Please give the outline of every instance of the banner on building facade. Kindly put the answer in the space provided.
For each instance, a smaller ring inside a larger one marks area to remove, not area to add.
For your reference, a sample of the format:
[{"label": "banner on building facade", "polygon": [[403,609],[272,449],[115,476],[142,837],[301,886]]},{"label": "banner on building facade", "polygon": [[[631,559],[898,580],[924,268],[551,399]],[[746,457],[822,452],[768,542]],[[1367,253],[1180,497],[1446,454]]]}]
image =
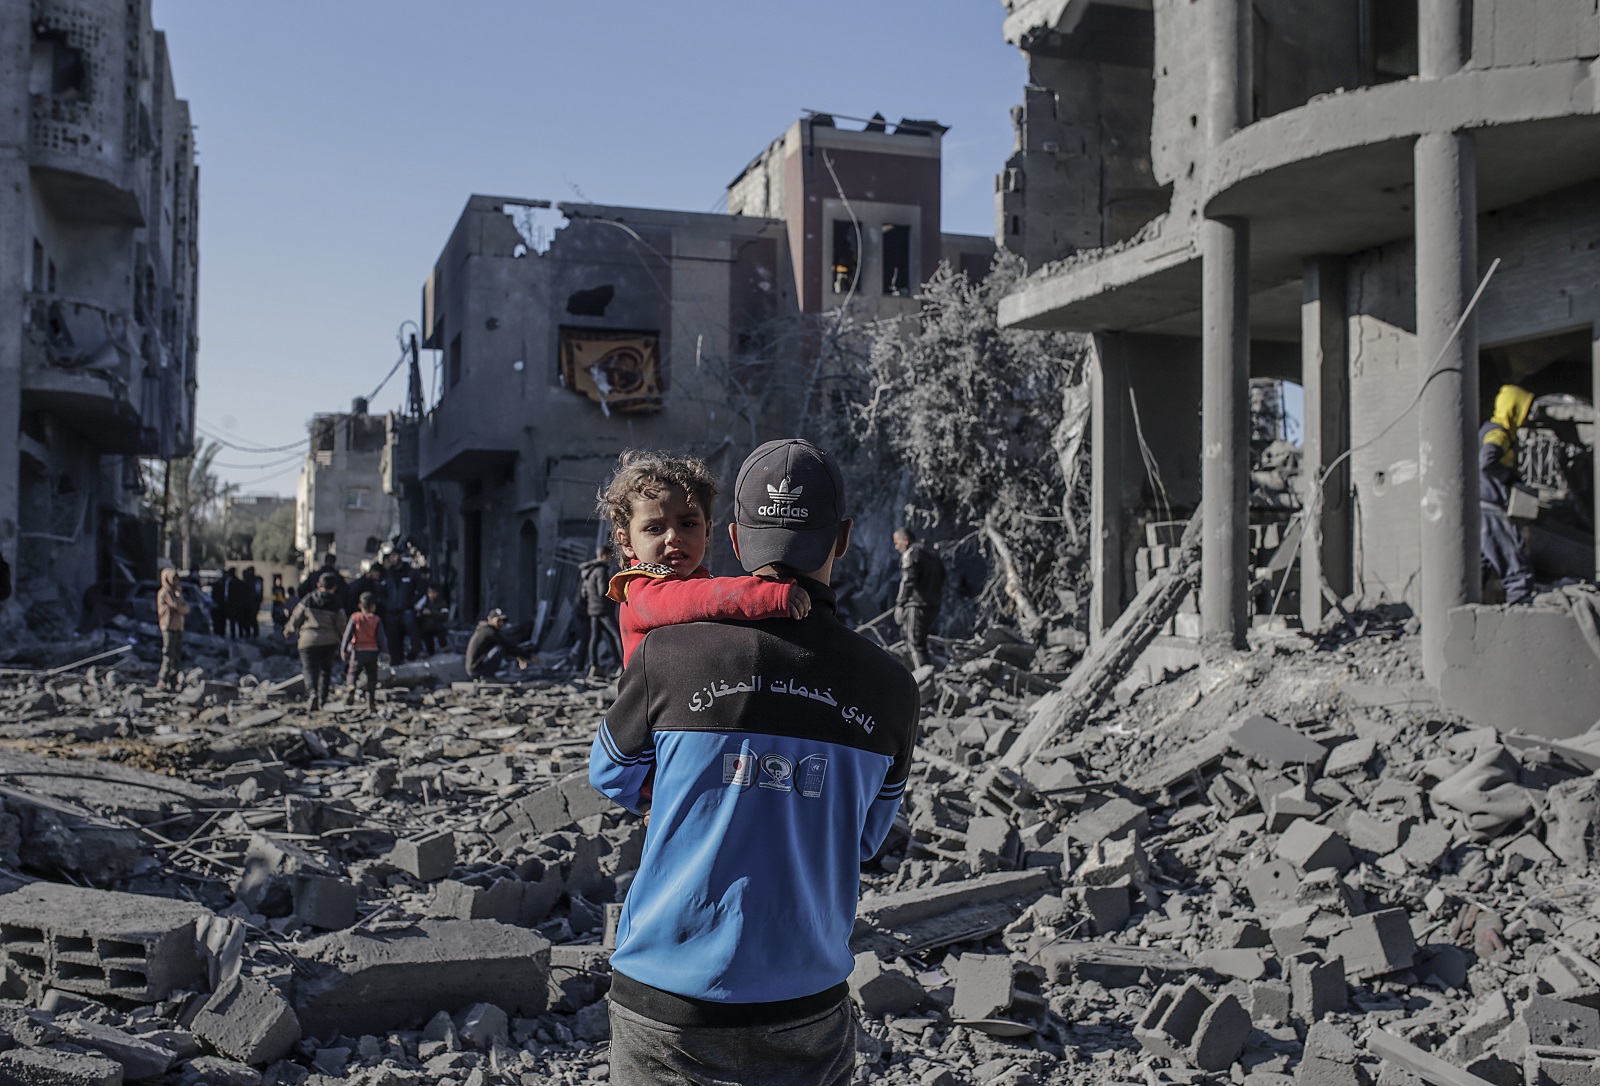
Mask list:
[{"label": "banner on building facade", "polygon": [[560,332],[560,369],[563,386],[584,395],[599,404],[606,413],[613,411],[635,412],[659,410],[662,405],[660,370],[659,334],[643,332],[613,332],[564,327]]}]

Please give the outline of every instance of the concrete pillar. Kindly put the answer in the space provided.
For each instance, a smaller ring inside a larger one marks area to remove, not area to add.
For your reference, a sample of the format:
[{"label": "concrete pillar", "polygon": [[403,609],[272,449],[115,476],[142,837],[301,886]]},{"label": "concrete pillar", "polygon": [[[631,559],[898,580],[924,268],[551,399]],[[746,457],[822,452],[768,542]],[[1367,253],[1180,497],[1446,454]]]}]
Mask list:
[{"label": "concrete pillar", "polygon": [[[0,554],[12,567],[14,584],[20,574],[18,548],[20,465],[19,445],[22,353],[21,320],[31,256],[31,233],[27,228],[30,185],[27,157],[29,142],[29,101],[27,83],[31,43],[30,20],[19,15],[0,17],[0,101],[6,104],[0,111]],[[0,606],[0,629],[10,621],[20,621],[15,599]]]},{"label": "concrete pillar", "polygon": [[1092,640],[1098,640],[1121,615],[1125,519],[1123,504],[1123,467],[1122,452],[1128,395],[1125,357],[1120,336],[1103,334],[1093,337],[1095,359],[1091,374],[1091,586],[1089,629]]},{"label": "concrete pillar", "polygon": [[[1416,296],[1418,377],[1423,386],[1418,408],[1422,640],[1424,676],[1437,687],[1443,672],[1449,609],[1481,598],[1476,432],[1478,425],[1478,351],[1475,321],[1469,319],[1447,349],[1445,343],[1475,289],[1477,273],[1475,146],[1469,133],[1435,132],[1420,136],[1415,146]],[[1421,0],[1419,7],[1419,64],[1421,79],[1438,79],[1459,71],[1466,58],[1465,0]]]},{"label": "concrete pillar", "polygon": [[[1593,513],[1592,522],[1595,526],[1595,564],[1594,579],[1600,583],[1600,440],[1596,440],[1593,449],[1593,471],[1591,477],[1595,482],[1593,489]],[[1591,351],[1592,364],[1591,391],[1591,402],[1600,402],[1600,322],[1596,322],[1593,327]]]},{"label": "concrete pillar", "polygon": [[1243,219],[1206,220],[1202,225],[1203,284],[1202,397],[1202,538],[1200,603],[1202,636],[1245,647],[1248,624],[1249,336],[1248,309],[1248,224]]},{"label": "concrete pillar", "polygon": [[1348,460],[1342,461],[1327,478],[1319,495],[1313,492],[1314,485],[1331,464],[1350,448],[1349,410],[1348,319],[1346,300],[1346,265],[1342,257],[1317,256],[1304,260],[1302,279],[1302,379],[1305,415],[1301,483],[1303,531],[1300,556],[1302,625],[1307,629],[1319,628],[1328,608],[1321,589],[1324,583],[1341,599],[1352,591],[1352,546]]},{"label": "concrete pillar", "polygon": [[[1249,423],[1248,226],[1246,219],[1207,219],[1202,225],[1202,507],[1204,522],[1200,600],[1202,636],[1244,647],[1247,628]],[[1247,122],[1249,102],[1249,36],[1252,11],[1249,0],[1209,0],[1205,30],[1208,62],[1207,127],[1209,145],[1214,149]]]}]

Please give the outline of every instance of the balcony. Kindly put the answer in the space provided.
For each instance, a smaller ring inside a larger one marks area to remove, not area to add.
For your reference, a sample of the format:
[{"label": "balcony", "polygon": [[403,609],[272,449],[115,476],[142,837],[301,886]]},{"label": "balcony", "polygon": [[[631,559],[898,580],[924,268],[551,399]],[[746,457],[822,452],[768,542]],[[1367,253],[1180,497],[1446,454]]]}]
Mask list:
[{"label": "balcony", "polygon": [[[25,410],[49,411],[93,442],[104,454],[175,456],[181,443],[165,420],[183,418],[185,396],[175,368],[155,368],[151,377],[142,354],[162,354],[159,338],[133,321],[129,314],[84,301],[48,295],[27,294],[23,346],[22,397]],[[141,352],[133,343],[142,341],[147,349]]]},{"label": "balcony", "polygon": [[105,131],[113,126],[122,127],[120,113],[114,121],[106,121],[92,104],[35,94],[31,98],[29,167],[31,175],[53,212],[67,220],[136,227],[145,225],[144,208],[148,197],[148,159],[124,156],[121,134]]}]

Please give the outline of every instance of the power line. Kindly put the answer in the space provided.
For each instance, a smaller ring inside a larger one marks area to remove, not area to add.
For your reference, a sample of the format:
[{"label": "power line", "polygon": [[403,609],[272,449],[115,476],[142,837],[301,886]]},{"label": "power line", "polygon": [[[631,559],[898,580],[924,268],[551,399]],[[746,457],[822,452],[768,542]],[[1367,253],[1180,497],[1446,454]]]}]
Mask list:
[{"label": "power line", "polygon": [[247,453],[281,453],[293,451],[304,451],[307,444],[308,439],[303,439],[292,444],[274,447],[245,445],[236,443],[222,436],[197,421],[196,429],[217,444],[235,451]]}]

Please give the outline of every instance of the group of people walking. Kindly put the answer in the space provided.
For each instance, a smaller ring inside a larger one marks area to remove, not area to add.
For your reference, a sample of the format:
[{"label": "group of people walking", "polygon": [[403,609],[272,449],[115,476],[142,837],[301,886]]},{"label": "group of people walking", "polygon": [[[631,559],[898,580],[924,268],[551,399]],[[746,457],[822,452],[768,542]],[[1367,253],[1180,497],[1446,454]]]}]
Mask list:
[{"label": "group of people walking", "polygon": [[246,566],[242,572],[233,567],[227,567],[222,578],[211,587],[213,633],[218,637],[239,638],[254,638],[260,636],[259,615],[264,598],[264,585],[254,566]]}]

